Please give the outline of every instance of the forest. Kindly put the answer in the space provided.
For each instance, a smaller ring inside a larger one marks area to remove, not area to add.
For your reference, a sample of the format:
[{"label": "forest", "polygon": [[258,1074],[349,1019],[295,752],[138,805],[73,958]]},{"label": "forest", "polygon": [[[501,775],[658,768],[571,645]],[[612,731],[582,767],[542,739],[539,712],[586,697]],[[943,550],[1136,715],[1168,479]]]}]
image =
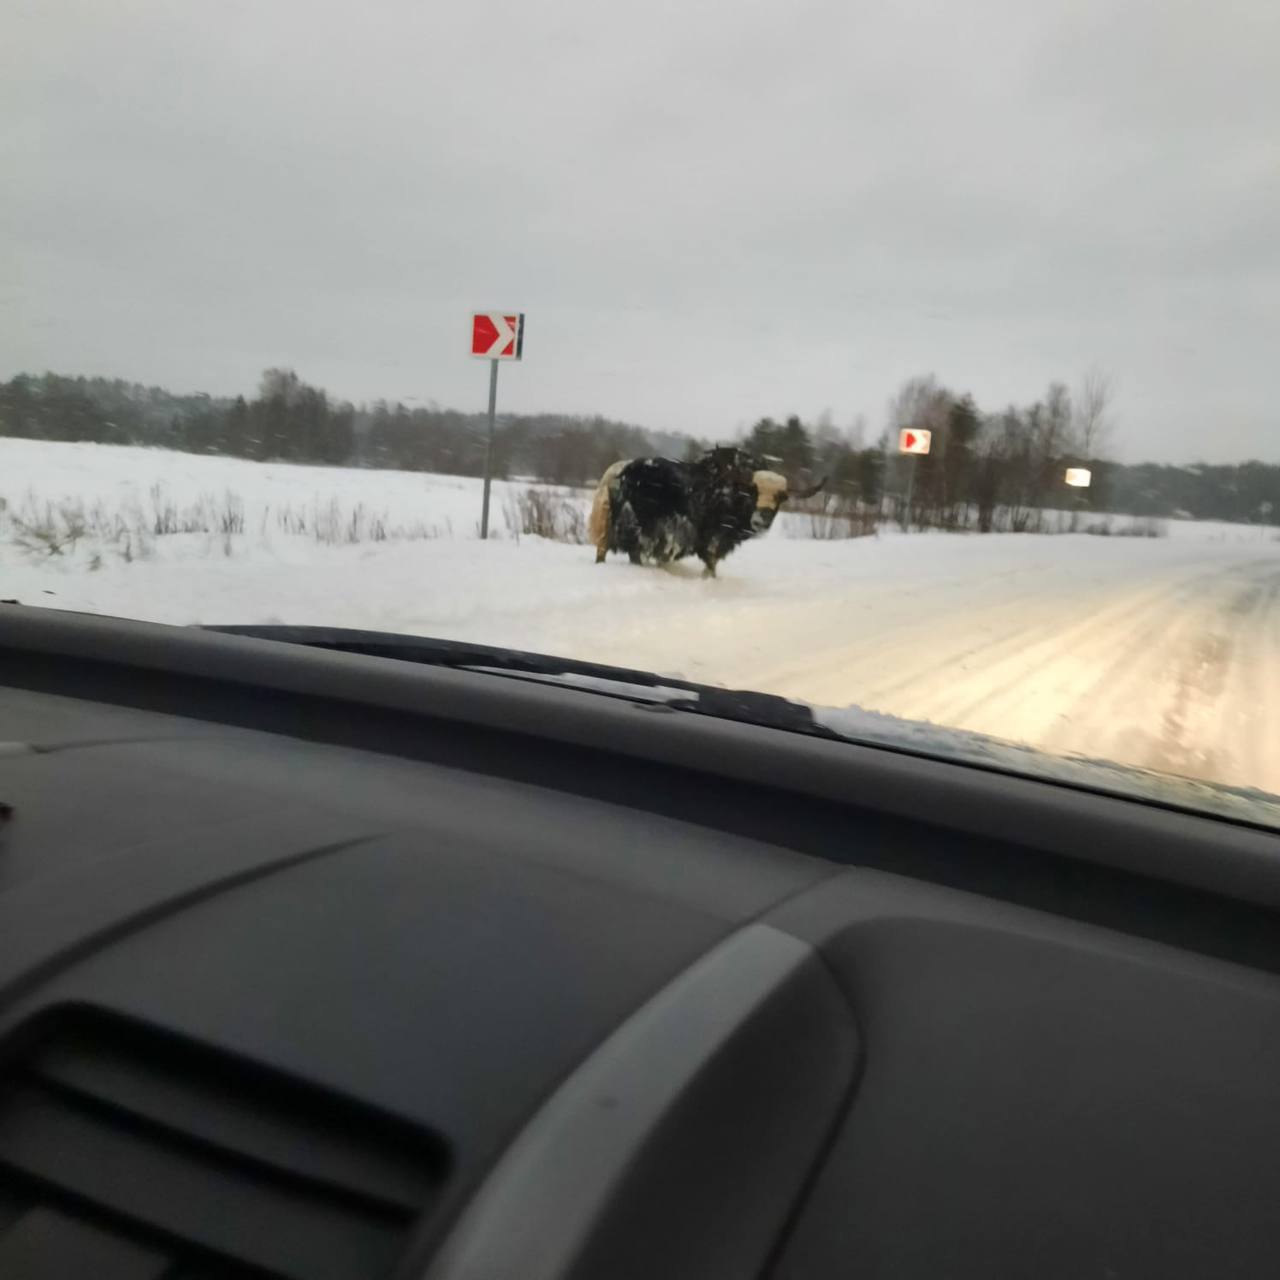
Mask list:
[{"label": "forest", "polygon": [[[1045,511],[1077,508],[1134,515],[1270,524],[1280,511],[1280,466],[1255,460],[1225,465],[1120,464],[1111,458],[1115,438],[1110,383],[1100,374],[1089,374],[1074,391],[1055,381],[1035,403],[987,409],[928,375],[907,380],[888,404],[883,430],[870,440],[862,419],[842,431],[825,418],[808,424],[798,416],[764,417],[738,438],[792,478],[827,477],[827,491],[848,506],[885,512],[916,528],[1035,531]],[[265,370],[254,397],[221,398],[102,378],[20,374],[0,386],[0,436],[139,445],[251,459],[473,475],[484,471],[487,433],[484,414],[387,402],[354,405],[305,382],[292,369]],[[711,423],[702,439],[595,416],[549,414],[500,416],[493,444],[492,474],[576,487],[591,484],[614,460],[645,455],[684,457],[731,437]],[[896,453],[897,432],[906,427],[933,433],[928,456],[905,458]],[[1094,481],[1088,490],[1067,490],[1062,479],[1068,466],[1089,467]]]}]

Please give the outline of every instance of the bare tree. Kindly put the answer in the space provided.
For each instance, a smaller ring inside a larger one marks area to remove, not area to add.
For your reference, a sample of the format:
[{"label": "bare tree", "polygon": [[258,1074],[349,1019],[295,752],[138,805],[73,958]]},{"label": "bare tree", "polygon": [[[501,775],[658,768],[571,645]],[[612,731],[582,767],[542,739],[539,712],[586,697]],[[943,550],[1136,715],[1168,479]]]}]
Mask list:
[{"label": "bare tree", "polygon": [[829,408],[822,411],[811,433],[812,443],[819,454],[829,450],[843,442],[842,432],[835,426],[831,410]]},{"label": "bare tree", "polygon": [[999,453],[1004,475],[1004,513],[1009,531],[1020,533],[1031,531],[1036,520],[1039,461],[1038,443],[1043,437],[1044,406],[1038,401],[1023,412],[1011,405],[1000,418],[1001,439]]},{"label": "bare tree", "polygon": [[291,369],[273,367],[264,371],[259,381],[259,396],[264,400],[279,398],[288,408],[292,408],[298,401],[301,393],[302,385],[296,372]]},{"label": "bare tree", "polygon": [[933,429],[940,419],[944,419],[949,399],[948,393],[940,387],[934,374],[912,377],[906,381],[889,403],[888,418],[890,428],[895,431],[905,427]]},{"label": "bare tree", "polygon": [[1032,502],[1036,509],[1034,524],[1037,529],[1043,524],[1045,508],[1058,505],[1065,466],[1074,451],[1072,435],[1073,416],[1070,395],[1065,385],[1059,382],[1049,384],[1044,400],[1033,405],[1026,418],[1031,432]]},{"label": "bare tree", "polygon": [[1052,457],[1068,450],[1072,447],[1071,434],[1073,412],[1070,394],[1064,383],[1054,382],[1049,385],[1044,402],[1044,416],[1043,427],[1045,434],[1044,448]]},{"label": "bare tree", "polygon": [[1075,399],[1075,426],[1078,446],[1084,460],[1098,459],[1105,455],[1113,426],[1107,415],[1113,399],[1114,389],[1111,378],[1095,366],[1084,375]]},{"label": "bare tree", "polygon": [[978,528],[983,534],[993,531],[997,506],[1006,496],[1008,485],[1007,467],[1008,461],[1007,436],[1003,422],[998,415],[990,415],[982,420],[974,449],[976,461],[973,477],[972,496],[977,508]]}]

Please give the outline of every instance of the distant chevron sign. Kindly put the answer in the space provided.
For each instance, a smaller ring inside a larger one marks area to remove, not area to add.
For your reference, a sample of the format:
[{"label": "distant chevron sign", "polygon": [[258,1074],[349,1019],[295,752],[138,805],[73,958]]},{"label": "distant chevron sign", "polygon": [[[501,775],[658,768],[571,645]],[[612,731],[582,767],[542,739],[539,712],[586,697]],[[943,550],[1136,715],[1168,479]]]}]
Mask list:
[{"label": "distant chevron sign", "polygon": [[479,358],[520,360],[522,356],[524,313],[473,313],[471,355]]}]

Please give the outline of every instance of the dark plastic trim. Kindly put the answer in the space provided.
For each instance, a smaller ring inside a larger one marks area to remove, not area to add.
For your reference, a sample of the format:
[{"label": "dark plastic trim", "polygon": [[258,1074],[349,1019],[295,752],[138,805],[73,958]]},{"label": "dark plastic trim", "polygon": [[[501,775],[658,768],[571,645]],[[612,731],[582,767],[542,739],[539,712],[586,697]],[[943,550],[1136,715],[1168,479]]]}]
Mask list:
[{"label": "dark plastic trim", "polygon": [[663,1276],[730,1280],[759,1273],[841,1111],[857,1066],[858,1040],[849,1011],[830,976],[806,943],[758,923],[735,933],[683,973],[635,1013],[570,1076],[517,1137],[471,1202],[426,1273],[428,1280],[461,1280],[483,1276],[546,1280],[608,1276],[612,1280]]}]

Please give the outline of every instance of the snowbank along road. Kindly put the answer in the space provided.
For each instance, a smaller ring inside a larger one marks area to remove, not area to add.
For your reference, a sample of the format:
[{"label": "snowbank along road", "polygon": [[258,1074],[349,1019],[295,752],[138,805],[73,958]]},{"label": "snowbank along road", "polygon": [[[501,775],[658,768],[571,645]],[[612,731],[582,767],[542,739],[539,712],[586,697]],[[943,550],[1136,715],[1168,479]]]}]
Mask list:
[{"label": "snowbank along road", "polygon": [[[766,691],[829,706],[850,705],[977,731],[1059,753],[1086,755],[1280,794],[1280,542],[1274,529],[1172,522],[1167,538],[889,533],[855,541],[812,541],[803,517],[786,516],[768,537],[742,547],[709,582],[694,564],[637,569],[618,556],[595,566],[591,549],[520,536],[504,518],[501,538],[482,545],[475,537],[480,484],[470,479],[243,462],[128,448],[0,440],[0,598],[177,623],[310,623],[372,628],[507,645]],[[89,529],[54,552],[23,533],[41,513],[68,501],[95,513]],[[145,535],[158,507],[241,512],[234,529]],[[498,485],[494,511],[503,512],[517,485]]]}]

